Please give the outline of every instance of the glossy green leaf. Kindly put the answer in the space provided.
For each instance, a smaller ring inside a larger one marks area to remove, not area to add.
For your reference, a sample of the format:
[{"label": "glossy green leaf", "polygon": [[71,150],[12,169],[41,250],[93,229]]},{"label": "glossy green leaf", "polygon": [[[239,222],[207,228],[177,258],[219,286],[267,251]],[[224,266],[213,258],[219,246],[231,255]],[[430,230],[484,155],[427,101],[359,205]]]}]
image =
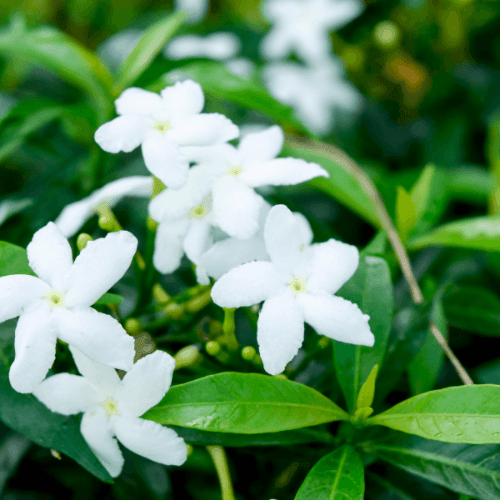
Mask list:
[{"label": "glossy green leaf", "polygon": [[103,305],[118,304],[122,302],[123,298],[122,296],[115,294],[110,293],[106,293],[101,297],[100,297],[96,303],[93,305]]},{"label": "glossy green leaf", "polygon": [[378,372],[379,366],[375,365],[370,373],[368,377],[360,389],[356,402],[356,408],[358,409],[371,408],[373,402],[375,391],[375,384]]},{"label": "glossy green leaf", "polygon": [[440,226],[428,233],[410,240],[407,245],[410,249],[415,250],[435,245],[491,251],[500,251],[500,217],[496,216],[491,216],[487,217],[480,217],[461,220]]},{"label": "glossy green leaf", "polygon": [[396,223],[398,231],[403,241],[406,241],[408,235],[415,225],[417,221],[416,209],[411,196],[402,186],[397,186],[396,211]]},{"label": "glossy green leaf", "polygon": [[487,444],[494,443],[500,443],[500,386],[490,385],[473,385],[471,386],[451,387],[422,394],[406,400],[384,412],[368,420],[368,424],[381,425],[430,439],[452,443]]},{"label": "glossy green leaf", "polygon": [[464,328],[472,332],[495,337],[500,336],[500,300],[496,294],[485,288],[469,286],[462,286],[452,291],[444,297],[444,308],[451,324]]},{"label": "glossy green leaf", "polygon": [[338,380],[350,411],[354,410],[355,402],[361,387],[367,379],[374,366],[381,365],[384,357],[391,326],[393,307],[393,294],[392,283],[389,269],[385,260],[379,257],[365,256],[355,274],[342,288],[337,294],[359,305],[362,312],[370,316],[369,324],[371,330],[375,337],[375,345],[371,347],[359,346],[338,342],[334,342],[335,366]]},{"label": "glossy green leaf", "polygon": [[183,24],[186,14],[182,12],[177,12],[159,20],[148,28],[142,36],[135,47],[122,64],[117,73],[115,87],[115,93],[118,94],[135,82],[150,65],[169,39],[174,35]]},{"label": "glossy green leaf", "polygon": [[143,417],[166,425],[170,424],[210,431],[249,434],[275,432],[311,426],[322,423],[348,419],[348,415],[330,400],[315,390],[297,383],[264,375],[226,372],[204,377],[188,383],[172,387],[160,403],[148,411]]},{"label": "glossy green leaf", "polygon": [[294,500],[363,500],[365,487],[364,482],[364,475],[363,464],[355,449],[348,445],[344,445],[319,460],[311,470],[304,481],[297,494]]},{"label": "glossy green leaf", "polygon": [[366,447],[367,451],[374,454],[383,460],[410,473],[459,493],[469,495],[479,500],[497,500],[500,496],[500,445],[487,445],[451,444],[427,440],[412,436],[398,436],[379,442],[369,443]]},{"label": "glossy green leaf", "polygon": [[51,26],[42,26],[28,31],[22,21],[14,23],[0,32],[0,53],[8,57],[24,60],[36,65],[45,67],[53,71],[66,81],[75,85],[87,93],[96,102],[102,121],[112,109],[112,82],[110,73],[97,56],[64,33]]},{"label": "glossy green leaf", "polygon": [[7,242],[0,241],[0,277],[16,274],[21,274],[34,275],[34,271],[29,267],[26,250],[22,248]]},{"label": "glossy green leaf", "polygon": [[103,481],[112,483],[112,479],[87,445],[80,432],[80,425],[77,417],[68,417],[54,413],[48,409],[33,396],[18,393],[13,390],[9,382],[5,367],[1,370],[0,379],[0,420],[9,427],[27,436],[38,445],[56,450],[72,458],[91,473]]},{"label": "glossy green leaf", "polygon": [[372,499],[395,500],[417,500],[417,496],[413,496],[413,490],[411,495],[393,484],[385,478],[382,477],[369,471],[365,471],[366,487],[367,494],[366,498]]}]

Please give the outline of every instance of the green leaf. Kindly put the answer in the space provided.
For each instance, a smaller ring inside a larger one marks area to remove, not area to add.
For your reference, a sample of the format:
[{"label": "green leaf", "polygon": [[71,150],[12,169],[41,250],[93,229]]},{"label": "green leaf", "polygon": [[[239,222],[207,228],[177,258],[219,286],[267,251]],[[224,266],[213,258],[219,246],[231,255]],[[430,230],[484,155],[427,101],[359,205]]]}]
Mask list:
[{"label": "green leaf", "polygon": [[0,241],[0,277],[16,274],[20,274],[35,275],[28,263],[27,254],[25,249],[4,241]]},{"label": "green leaf", "polygon": [[32,64],[45,67],[53,71],[66,81],[77,86],[89,95],[96,103],[99,111],[101,121],[103,121],[112,108],[112,82],[110,73],[100,59],[79,43],[62,32],[51,26],[42,26],[28,31],[22,22],[17,22],[0,31],[0,53],[10,58],[25,60]]},{"label": "green leaf", "polygon": [[0,462],[2,466],[0,470],[0,495],[3,496],[4,490],[10,478],[14,473],[22,459],[32,445],[32,442],[26,436],[13,432],[8,434],[6,438],[1,441],[0,448]]},{"label": "green leaf", "polygon": [[365,487],[364,482],[364,475],[363,464],[355,449],[348,445],[344,445],[319,460],[309,473],[304,481],[297,494],[294,500],[363,500]]},{"label": "green leaf", "polygon": [[33,396],[18,393],[13,390],[9,382],[5,366],[0,375],[0,420],[12,429],[24,434],[38,445],[56,450],[67,455],[72,458],[87,470],[101,480],[107,482],[112,482],[111,477],[100,463],[88,446],[80,433],[80,423],[76,417],[68,417],[54,413],[48,409]]},{"label": "green leaf", "polygon": [[314,178],[307,184],[327,194],[377,228],[380,226],[373,204],[369,198],[362,189],[356,180],[339,165],[325,156],[311,152],[303,148],[296,147],[285,145],[281,156],[290,156],[303,159],[309,162],[316,162],[328,172],[330,178]]},{"label": "green leaf", "polygon": [[393,294],[392,283],[389,269],[385,260],[379,257],[365,256],[353,277],[343,286],[338,295],[359,305],[362,312],[370,316],[369,324],[371,330],[375,337],[375,345],[371,347],[359,346],[338,342],[334,342],[335,366],[337,376],[349,409],[352,413],[361,386],[366,381],[374,366],[381,365],[384,357],[391,326],[393,307]]},{"label": "green leaf", "polygon": [[115,294],[110,293],[106,293],[101,297],[100,297],[96,303],[93,305],[103,305],[118,304],[122,302],[123,298],[122,296]]},{"label": "green leaf", "polygon": [[160,84],[155,87],[151,87],[152,90],[160,90],[164,85],[183,77],[190,78],[199,83],[206,94],[215,99],[233,102],[244,108],[261,112],[285,127],[297,129],[307,134],[307,130],[295,119],[293,109],[281,103],[269,95],[267,90],[260,81],[239,77],[230,72],[223,63],[212,61],[199,61],[178,68],[164,76]]},{"label": "green leaf", "polygon": [[117,73],[115,87],[115,93],[119,94],[137,80],[150,65],[170,38],[175,34],[182,25],[186,17],[185,12],[177,12],[161,19],[148,28],[141,37],[138,43],[122,64]]},{"label": "green leaf", "polygon": [[429,439],[453,443],[485,444],[500,443],[500,386],[490,385],[475,385],[471,386],[452,387],[429,392],[407,399],[386,411],[369,419],[367,424],[381,425]]},{"label": "green leaf", "polygon": [[356,410],[370,408],[373,402],[375,390],[375,383],[379,367],[378,365],[375,365],[370,373],[368,377],[360,389],[359,392],[356,403]]},{"label": "green leaf", "polygon": [[447,488],[458,493],[469,495],[480,500],[497,500],[500,496],[500,445],[485,445],[481,446],[464,444],[450,444],[426,440],[411,436],[398,435],[394,438],[380,442],[369,443],[365,449],[385,461],[410,473]]},{"label": "green leaf", "polygon": [[170,424],[210,431],[249,434],[275,432],[311,426],[322,423],[348,419],[348,415],[330,400],[315,390],[297,383],[264,375],[226,372],[204,377],[188,383],[172,387],[160,403],[148,411],[143,417],[166,425]]},{"label": "green leaf", "polygon": [[[425,341],[416,357],[412,361],[408,367],[409,382],[412,395],[420,394],[429,391],[433,389],[438,377],[445,358],[444,352],[432,332],[428,328]],[[447,338],[447,323],[440,298],[434,298],[430,319],[434,322],[442,334]]]},{"label": "green leaf", "polygon": [[444,308],[451,324],[461,327],[473,332],[489,336],[500,337],[500,301],[497,295],[485,288],[469,286],[462,286],[452,291],[444,297]]},{"label": "green leaf", "polygon": [[333,436],[327,432],[310,429],[302,429],[278,432],[259,434],[239,434],[231,433],[211,432],[194,429],[175,426],[170,426],[187,442],[197,445],[218,445],[228,447],[267,446],[281,446],[319,442],[332,444],[334,440]]},{"label": "green leaf", "polygon": [[428,233],[410,240],[407,245],[408,249],[415,250],[435,245],[491,251],[500,251],[500,217],[495,216],[464,219],[443,225]]},{"label": "green leaf", "polygon": [[403,241],[406,241],[409,233],[414,227],[417,221],[416,208],[409,193],[401,186],[397,186],[396,211],[396,222],[398,231]]}]

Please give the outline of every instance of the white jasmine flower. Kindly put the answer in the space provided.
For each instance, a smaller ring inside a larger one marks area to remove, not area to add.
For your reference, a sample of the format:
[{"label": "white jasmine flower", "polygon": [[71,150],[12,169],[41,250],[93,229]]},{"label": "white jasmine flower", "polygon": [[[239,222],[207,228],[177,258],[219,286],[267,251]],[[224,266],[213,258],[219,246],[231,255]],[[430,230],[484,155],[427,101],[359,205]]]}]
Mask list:
[{"label": "white jasmine flower", "polygon": [[85,223],[96,211],[103,204],[113,207],[123,198],[127,196],[150,198],[152,194],[153,186],[153,178],[149,176],[133,176],[114,181],[95,191],[88,197],[79,201],[66,206],[54,223],[65,237],[69,238],[75,235]]},{"label": "white jasmine flower", "polygon": [[209,5],[209,0],[174,0],[175,9],[181,11],[185,12],[189,15],[186,20],[189,24],[196,24],[202,21],[205,17],[207,13]]},{"label": "white jasmine flower", "polygon": [[271,258],[271,262],[251,262],[233,269],[219,279],[212,288],[212,297],[215,303],[226,308],[247,307],[265,300],[258,321],[257,338],[265,370],[274,375],[283,371],[286,365],[297,353],[302,344],[304,336],[304,322],[308,323],[320,334],[345,343],[370,346],[375,342],[368,323],[369,317],[361,312],[357,305],[333,295],[354,274],[359,262],[359,255],[356,247],[331,239],[324,243],[307,246],[296,219],[284,205],[277,205],[271,209],[265,225],[264,236],[267,251]]},{"label": "white jasmine flower", "polygon": [[149,409],[159,403],[170,387],[176,361],[166,352],[158,351],[139,359],[121,381],[114,369],[94,362],[76,349],[70,348],[81,376],[64,373],[53,376],[43,381],[34,391],[34,395],[52,411],[66,415],[73,415],[84,411],[81,423],[81,432],[86,442],[112,477],[117,477],[121,472],[124,462],[117,440],[130,450],[151,460],[167,465],[182,465],[187,458],[187,445],[173,430],[151,421],[139,418]]},{"label": "white jasmine flower", "polygon": [[214,224],[231,236],[242,239],[250,238],[257,232],[259,225],[259,214],[264,202],[263,198],[255,192],[253,188],[269,185],[294,185],[319,176],[328,177],[328,173],[317,164],[294,158],[276,158],[283,146],[284,136],[280,127],[274,126],[262,132],[247,134],[240,142],[237,148],[228,144],[212,148],[185,148],[185,153],[198,161],[207,162],[206,168],[211,168],[219,177],[212,186],[213,203],[212,207]]},{"label": "white jasmine flower", "polygon": [[130,88],[124,91],[115,102],[117,112],[120,116],[100,127],[95,134],[95,140],[106,152],[116,153],[120,151],[129,152],[141,145],[146,167],[167,186],[173,189],[178,189],[184,185],[187,179],[189,164],[188,160],[181,151],[181,146],[206,146],[224,143],[237,137],[239,133],[238,128],[226,117],[217,113],[201,114],[204,104],[204,96],[200,85],[191,80],[187,80],[163,89],[160,95],[137,88]]},{"label": "white jasmine flower", "polygon": [[7,219],[20,212],[29,206],[34,202],[30,199],[24,199],[22,200],[6,200],[0,203],[0,225],[4,223]]},{"label": "white jasmine flower", "polygon": [[241,50],[241,43],[238,37],[234,33],[228,32],[217,32],[206,36],[192,35],[186,35],[175,38],[167,44],[163,52],[166,58],[172,60],[179,60],[189,58],[200,57],[217,60],[223,60],[230,59],[235,56]]},{"label": "white jasmine flower", "polygon": [[359,109],[362,101],[361,96],[354,86],[344,77],[344,68],[341,62],[336,59],[331,58],[316,66],[308,67],[292,62],[272,63],[265,66],[262,74],[263,80],[272,95],[280,101],[293,107],[299,119],[313,132],[323,135],[330,131],[335,121],[335,115],[338,110],[353,112]]},{"label": "white jasmine flower", "polygon": [[361,13],[364,5],[358,0],[266,0],[263,4],[263,14],[273,26],[270,32],[263,38],[261,48],[264,57],[271,59],[282,59],[293,52],[304,60],[310,62],[319,61],[326,57],[331,51],[330,31],[341,28]]},{"label": "white jasmine flower", "polygon": [[249,59],[244,57],[239,57],[226,61],[226,66],[229,71],[235,75],[244,78],[249,78],[253,73],[255,68],[255,64]]},{"label": "white jasmine flower", "polygon": [[50,222],[47,226],[37,231],[27,249],[29,264],[38,277],[23,275],[11,275],[0,278],[0,322],[20,316],[15,333],[15,359],[10,369],[9,377],[12,386],[17,392],[30,393],[45,376],[55,358],[55,345],[58,338],[78,348],[94,360],[107,365],[126,370],[132,366],[134,354],[134,341],[113,317],[98,312],[90,307],[121,278],[129,267],[137,247],[137,239],[130,233],[125,231],[109,234],[105,238],[89,242],[73,263],[71,248],[67,241],[54,224]]}]

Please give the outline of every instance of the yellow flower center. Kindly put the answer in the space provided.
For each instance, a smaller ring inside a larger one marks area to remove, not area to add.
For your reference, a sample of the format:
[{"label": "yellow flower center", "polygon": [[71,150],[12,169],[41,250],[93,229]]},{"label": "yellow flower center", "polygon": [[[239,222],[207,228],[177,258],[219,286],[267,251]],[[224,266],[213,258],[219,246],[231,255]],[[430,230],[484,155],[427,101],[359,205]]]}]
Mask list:
[{"label": "yellow flower center", "polygon": [[211,194],[209,194],[200,204],[194,207],[190,210],[189,214],[191,218],[203,219],[211,210],[212,200]]},{"label": "yellow flower center", "polygon": [[170,122],[168,121],[156,121],[152,128],[157,131],[164,135],[166,132],[172,128]]},{"label": "yellow flower center", "polygon": [[64,302],[64,300],[65,294],[58,293],[58,292],[54,290],[50,290],[52,291],[44,298],[48,301],[51,308],[58,307],[65,307]]},{"label": "yellow flower center", "polygon": [[294,295],[298,295],[300,293],[305,293],[306,291],[306,285],[307,281],[296,277],[294,277],[288,284],[288,285],[292,290],[294,294]]},{"label": "yellow flower center", "polygon": [[243,172],[243,168],[240,166],[231,165],[225,173],[227,175],[231,175],[235,177],[236,178]]},{"label": "yellow flower center", "polygon": [[118,402],[115,400],[107,396],[106,400],[101,403],[101,404],[105,411],[108,418],[114,415],[119,416],[118,407]]}]

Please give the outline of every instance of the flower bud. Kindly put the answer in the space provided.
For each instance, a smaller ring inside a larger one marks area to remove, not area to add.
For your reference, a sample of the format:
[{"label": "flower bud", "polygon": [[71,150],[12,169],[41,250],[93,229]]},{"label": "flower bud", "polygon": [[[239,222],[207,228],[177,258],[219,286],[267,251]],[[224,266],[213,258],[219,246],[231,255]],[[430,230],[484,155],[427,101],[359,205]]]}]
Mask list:
[{"label": "flower bud", "polygon": [[373,34],[374,40],[377,45],[381,48],[385,50],[398,47],[401,36],[401,33],[399,27],[391,21],[383,21],[378,23],[375,27]]},{"label": "flower bud", "polygon": [[198,366],[197,365],[201,362],[203,358],[199,350],[196,346],[192,345],[191,346],[187,346],[181,349],[174,357],[176,364],[175,368],[176,370],[181,368]]},{"label": "flower bud", "polygon": [[162,304],[167,304],[171,299],[170,295],[165,291],[161,285],[157,283],[153,286],[152,293],[153,298],[157,303]]},{"label": "flower bud", "polygon": [[141,332],[142,328],[142,326],[140,322],[135,318],[131,318],[125,321],[125,330],[131,335],[135,335]]},{"label": "flower bud", "polygon": [[163,310],[166,315],[167,316],[175,320],[181,319],[184,315],[185,313],[184,304],[170,303]]},{"label": "flower bud", "polygon": [[205,349],[208,354],[212,356],[216,356],[221,350],[221,345],[216,341],[210,341],[205,345]]},{"label": "flower bud", "polygon": [[115,224],[113,218],[108,216],[109,215],[100,215],[98,219],[98,224],[100,228],[104,230],[109,232],[113,232],[116,231],[115,226]]},{"label": "flower bud", "polygon": [[257,353],[254,347],[250,346],[247,346],[242,349],[241,354],[242,358],[248,361],[252,361],[255,357]]},{"label": "flower bud", "polygon": [[155,232],[159,224],[153,219],[149,216],[148,215],[147,222],[147,227],[150,231]]},{"label": "flower bud", "polygon": [[77,238],[77,247],[80,252],[84,249],[89,241],[93,241],[93,239],[89,234],[85,233],[81,233]]},{"label": "flower bud", "polygon": [[187,443],[186,445],[187,449],[187,457],[190,457],[192,454],[194,450],[192,445],[191,445]]},{"label": "flower bud", "polygon": [[324,348],[328,347],[330,344],[330,340],[329,338],[325,336],[321,336],[318,342],[319,347]]},{"label": "flower bud", "polygon": [[212,302],[211,294],[211,290],[208,290],[197,296],[185,303],[185,307],[186,311],[194,313],[199,311],[208,305]]}]

